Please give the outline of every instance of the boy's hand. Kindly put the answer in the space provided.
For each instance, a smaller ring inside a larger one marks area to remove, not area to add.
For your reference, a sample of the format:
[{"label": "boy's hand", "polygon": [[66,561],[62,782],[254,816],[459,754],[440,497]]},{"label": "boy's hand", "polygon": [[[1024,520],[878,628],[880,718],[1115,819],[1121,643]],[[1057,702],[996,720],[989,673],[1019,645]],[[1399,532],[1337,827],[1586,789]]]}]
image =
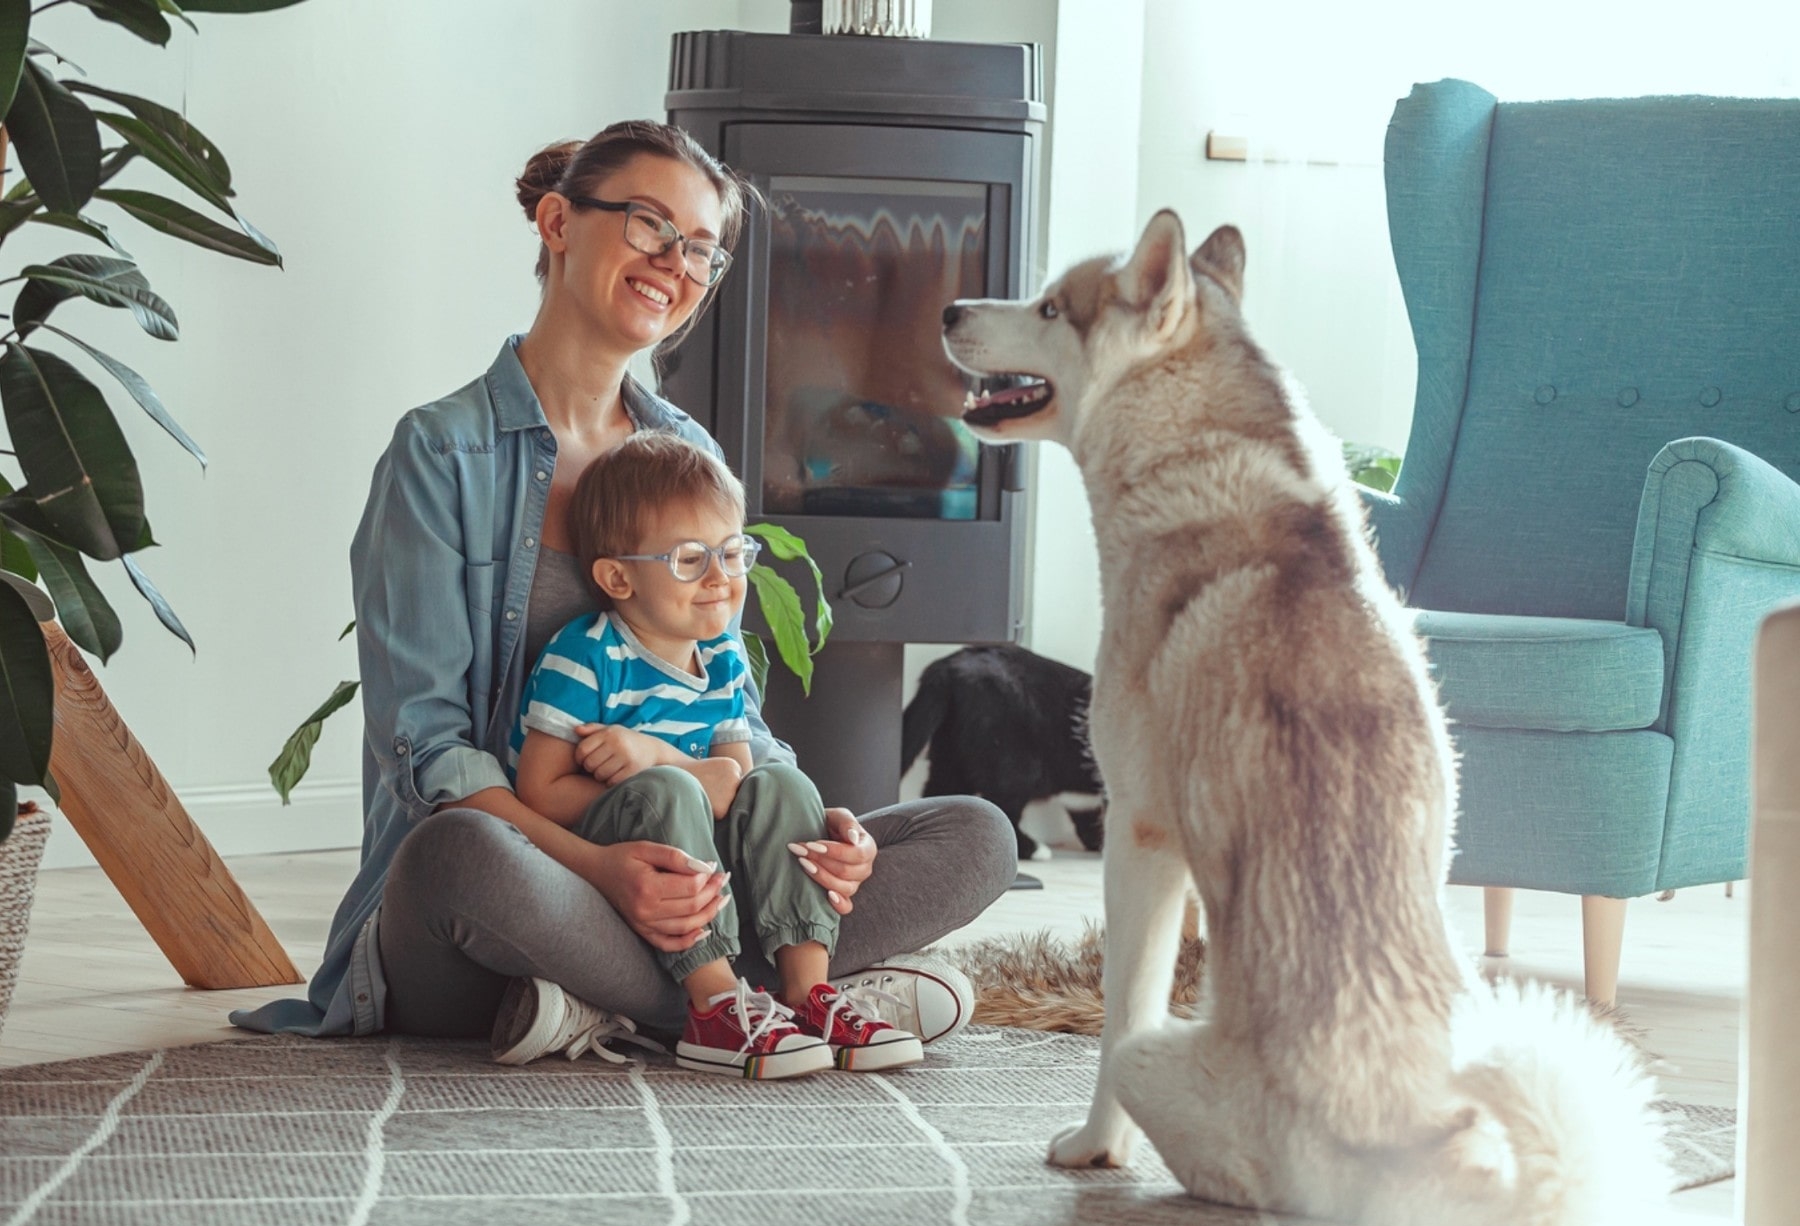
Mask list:
[{"label": "boy's hand", "polygon": [[576,731],[581,737],[574,750],[575,761],[579,767],[603,785],[611,787],[652,766],[668,764],[673,747],[654,737],[622,726],[586,724],[577,727]]},{"label": "boy's hand", "polygon": [[685,768],[697,778],[707,793],[715,820],[724,817],[737,793],[743,774],[740,764],[730,757],[719,756],[689,763]]},{"label": "boy's hand", "polygon": [[829,839],[789,844],[789,849],[818,884],[826,890],[829,903],[841,915],[848,915],[853,909],[852,898],[862,883],[871,875],[877,849],[873,839],[847,808],[829,808],[824,811]]}]

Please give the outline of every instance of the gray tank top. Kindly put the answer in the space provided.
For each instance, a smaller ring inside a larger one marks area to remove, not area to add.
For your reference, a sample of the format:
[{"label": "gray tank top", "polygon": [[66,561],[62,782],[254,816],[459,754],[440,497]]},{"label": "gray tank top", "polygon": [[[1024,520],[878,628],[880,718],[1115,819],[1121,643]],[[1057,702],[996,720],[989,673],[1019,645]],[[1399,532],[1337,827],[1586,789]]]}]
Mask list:
[{"label": "gray tank top", "polygon": [[527,674],[534,667],[544,648],[557,631],[570,622],[595,610],[594,595],[588,583],[587,569],[576,556],[543,546],[534,575],[528,600],[525,639]]}]

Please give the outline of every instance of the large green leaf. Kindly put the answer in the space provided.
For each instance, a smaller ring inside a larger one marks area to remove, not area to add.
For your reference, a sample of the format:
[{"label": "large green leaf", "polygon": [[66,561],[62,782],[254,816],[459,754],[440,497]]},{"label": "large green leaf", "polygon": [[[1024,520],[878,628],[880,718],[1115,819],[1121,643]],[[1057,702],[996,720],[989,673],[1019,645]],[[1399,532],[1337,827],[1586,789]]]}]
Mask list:
[{"label": "large green leaf", "polygon": [[[0,519],[0,572],[8,572],[34,582],[37,577],[36,565],[22,537],[10,529],[4,519]],[[0,475],[0,498],[13,493],[13,487],[4,477]]]},{"label": "large green leaf", "polygon": [[0,115],[4,115],[10,108],[20,80],[30,42],[29,31],[31,12],[29,0],[0,0]]},{"label": "large green leaf", "polygon": [[0,498],[0,517],[14,526],[43,535],[54,535],[55,529],[35,502],[33,492],[27,487],[22,487],[15,492]]},{"label": "large green leaf", "polygon": [[24,598],[8,584],[0,584],[0,776],[17,783],[36,785],[47,779],[53,727],[54,680],[42,630]]},{"label": "large green leaf", "polygon": [[34,506],[42,513],[50,530],[42,533],[102,561],[115,558],[145,533],[141,482],[135,461],[114,416],[100,391],[62,357],[10,342],[0,360],[0,400]]},{"label": "large green leaf", "polygon": [[227,191],[219,188],[210,169],[199,164],[193,156],[168,137],[140,119],[127,115],[102,112],[95,117],[126,140],[139,154],[214,206],[227,213],[232,211]]},{"label": "large green leaf", "polygon": [[816,613],[814,627],[815,645],[810,649],[814,654],[823,647],[833,626],[833,614],[827,598],[823,578],[819,567],[811,557],[804,540],[778,525],[770,523],[759,523],[746,526],[745,533],[759,539],[778,561],[804,561],[810,570],[815,585],[816,601]]},{"label": "large green leaf", "polygon": [[130,253],[112,235],[107,227],[83,215],[72,216],[58,213],[45,212],[27,216],[27,220],[40,224],[53,226],[85,235],[104,243],[125,259],[131,259]]},{"label": "large green leaf", "polygon": [[[28,177],[20,176],[0,199],[0,240],[26,222],[32,220],[74,228],[63,214],[38,213],[44,206],[33,190]],[[137,156],[137,150],[128,144],[103,154],[98,183],[103,186]],[[128,255],[119,243],[106,236],[105,241],[122,255]],[[94,225],[85,218],[78,220]]]},{"label": "large green leaf", "polygon": [[16,95],[4,121],[18,151],[20,164],[40,198],[54,211],[75,214],[83,208],[98,185],[100,169],[100,141],[94,113],[41,66],[27,58]]},{"label": "large green leaf", "polygon": [[130,94],[84,83],[71,82],[67,87],[74,91],[104,98],[126,108],[141,122],[164,139],[170,147],[182,155],[192,172],[199,175],[224,196],[232,196],[231,171],[222,151],[181,114],[154,101]]},{"label": "large green leaf", "polygon": [[37,579],[36,565],[22,537],[9,528],[4,521],[0,521],[0,571],[16,574],[30,580]]},{"label": "large green leaf", "polygon": [[80,647],[106,661],[122,644],[122,629],[118,616],[88,574],[80,554],[68,547],[28,532],[20,532],[55,603],[58,619],[72,640]]},{"label": "large green leaf", "polygon": [[1344,442],[1342,448],[1347,471],[1353,482],[1381,492],[1391,491],[1401,466],[1401,457],[1385,448],[1375,444]]},{"label": "large green leaf", "polygon": [[268,768],[269,776],[284,805],[290,803],[290,795],[309,769],[312,750],[322,731],[324,721],[351,701],[360,686],[358,681],[341,681],[329,698],[290,735],[277,757]]},{"label": "large green leaf", "polygon": [[759,635],[745,630],[742,634],[742,641],[748,661],[751,684],[760,702],[766,693],[766,684],[769,667],[766,648]]},{"label": "large green leaf", "polygon": [[60,64],[66,65],[82,75],[86,75],[85,70],[78,64],[59,53],[53,48],[35,38],[29,38],[27,45],[27,54],[33,56],[48,56],[55,59]]},{"label": "large green leaf", "polygon": [[207,463],[205,455],[198,445],[172,417],[157,394],[142,376],[129,367],[71,334],[53,325],[45,324],[44,328],[79,347],[117,379],[153,419],[205,467]]},{"label": "large green leaf", "polygon": [[195,650],[193,639],[167,601],[131,557],[127,555],[122,560],[129,577],[140,593],[152,607],[158,618],[169,631],[188,645],[191,652]]},{"label": "large green leaf", "polygon": [[181,7],[188,12],[208,12],[242,14],[270,11],[291,6],[302,0],[187,0]]},{"label": "large green leaf", "polygon": [[128,144],[103,152],[99,182],[102,187],[120,172],[125,166],[137,156],[137,150]]},{"label": "large green leaf", "polygon": [[280,266],[283,260],[273,245],[225,227],[180,203],[150,192],[120,189],[101,189],[96,194],[98,198],[117,205],[152,228],[201,247],[260,264]]},{"label": "large green leaf", "polygon": [[40,324],[56,306],[76,296],[79,290],[61,278],[71,275],[104,282],[121,287],[128,285],[147,287],[148,283],[132,260],[82,253],[62,256],[45,266],[53,272],[37,279],[28,278],[24,269],[20,274],[27,280],[16,297],[11,317],[14,326],[23,337]]},{"label": "large green leaf", "polygon": [[100,19],[120,25],[144,40],[160,46],[167,44],[173,31],[154,0],[74,0],[77,4],[89,9]]},{"label": "large green leaf", "polygon": [[143,329],[157,339],[177,340],[179,327],[172,306],[148,288],[148,282],[133,262],[99,256],[80,254],[61,257],[48,264],[30,264],[21,269],[19,274],[32,282],[21,291],[14,308],[12,323],[22,336],[41,322],[58,303],[77,294],[108,306],[128,308]]},{"label": "large green leaf", "polygon": [[766,567],[751,568],[748,576],[757,593],[760,609],[774,636],[778,653],[783,661],[801,682],[804,692],[809,694],[813,663],[806,636],[804,615],[797,592],[787,580]]},{"label": "large green leaf", "polygon": [[0,202],[0,241],[31,219],[41,206],[35,195],[21,201]]},{"label": "large green leaf", "polygon": [[194,33],[199,33],[198,26],[186,14],[182,8],[172,0],[157,0],[158,7],[161,11],[182,21]]},{"label": "large green leaf", "polygon": [[28,607],[40,623],[53,620],[56,615],[54,603],[45,591],[32,582],[28,582],[19,575],[8,571],[0,571],[0,582],[8,585],[25,598]]}]

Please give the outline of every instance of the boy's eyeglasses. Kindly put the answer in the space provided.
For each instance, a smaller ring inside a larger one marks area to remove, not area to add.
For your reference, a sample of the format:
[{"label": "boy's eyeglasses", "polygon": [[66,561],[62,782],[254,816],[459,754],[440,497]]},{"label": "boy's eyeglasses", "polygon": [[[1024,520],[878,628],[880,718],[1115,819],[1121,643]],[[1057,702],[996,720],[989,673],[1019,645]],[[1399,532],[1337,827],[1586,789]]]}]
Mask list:
[{"label": "boy's eyeglasses", "polygon": [[567,198],[578,206],[625,214],[624,237],[631,247],[647,255],[661,256],[679,243],[683,257],[685,276],[706,288],[716,284],[731,265],[732,255],[715,242],[687,237],[680,232],[669,219],[650,206],[635,201],[609,202],[591,196],[575,195]]},{"label": "boy's eyeglasses", "polygon": [[675,579],[682,582],[698,582],[708,573],[713,558],[717,557],[721,569],[726,576],[734,578],[746,575],[753,566],[762,547],[755,538],[739,535],[728,538],[718,546],[712,547],[698,541],[681,542],[667,552],[655,555],[613,555],[614,560],[657,561],[665,562]]}]

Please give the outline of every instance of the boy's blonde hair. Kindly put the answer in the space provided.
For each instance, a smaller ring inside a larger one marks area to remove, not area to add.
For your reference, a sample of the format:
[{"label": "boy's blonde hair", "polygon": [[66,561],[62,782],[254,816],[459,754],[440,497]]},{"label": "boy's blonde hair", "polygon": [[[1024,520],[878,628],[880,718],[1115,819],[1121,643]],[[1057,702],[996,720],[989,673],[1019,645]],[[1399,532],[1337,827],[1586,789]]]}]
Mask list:
[{"label": "boy's blonde hair", "polygon": [[587,582],[600,610],[613,608],[613,600],[595,583],[592,572],[596,559],[638,553],[644,546],[642,538],[649,522],[670,506],[705,506],[741,522],[746,511],[743,485],[715,455],[674,433],[640,430],[590,463],[578,481],[568,511],[573,549],[586,567]]}]

